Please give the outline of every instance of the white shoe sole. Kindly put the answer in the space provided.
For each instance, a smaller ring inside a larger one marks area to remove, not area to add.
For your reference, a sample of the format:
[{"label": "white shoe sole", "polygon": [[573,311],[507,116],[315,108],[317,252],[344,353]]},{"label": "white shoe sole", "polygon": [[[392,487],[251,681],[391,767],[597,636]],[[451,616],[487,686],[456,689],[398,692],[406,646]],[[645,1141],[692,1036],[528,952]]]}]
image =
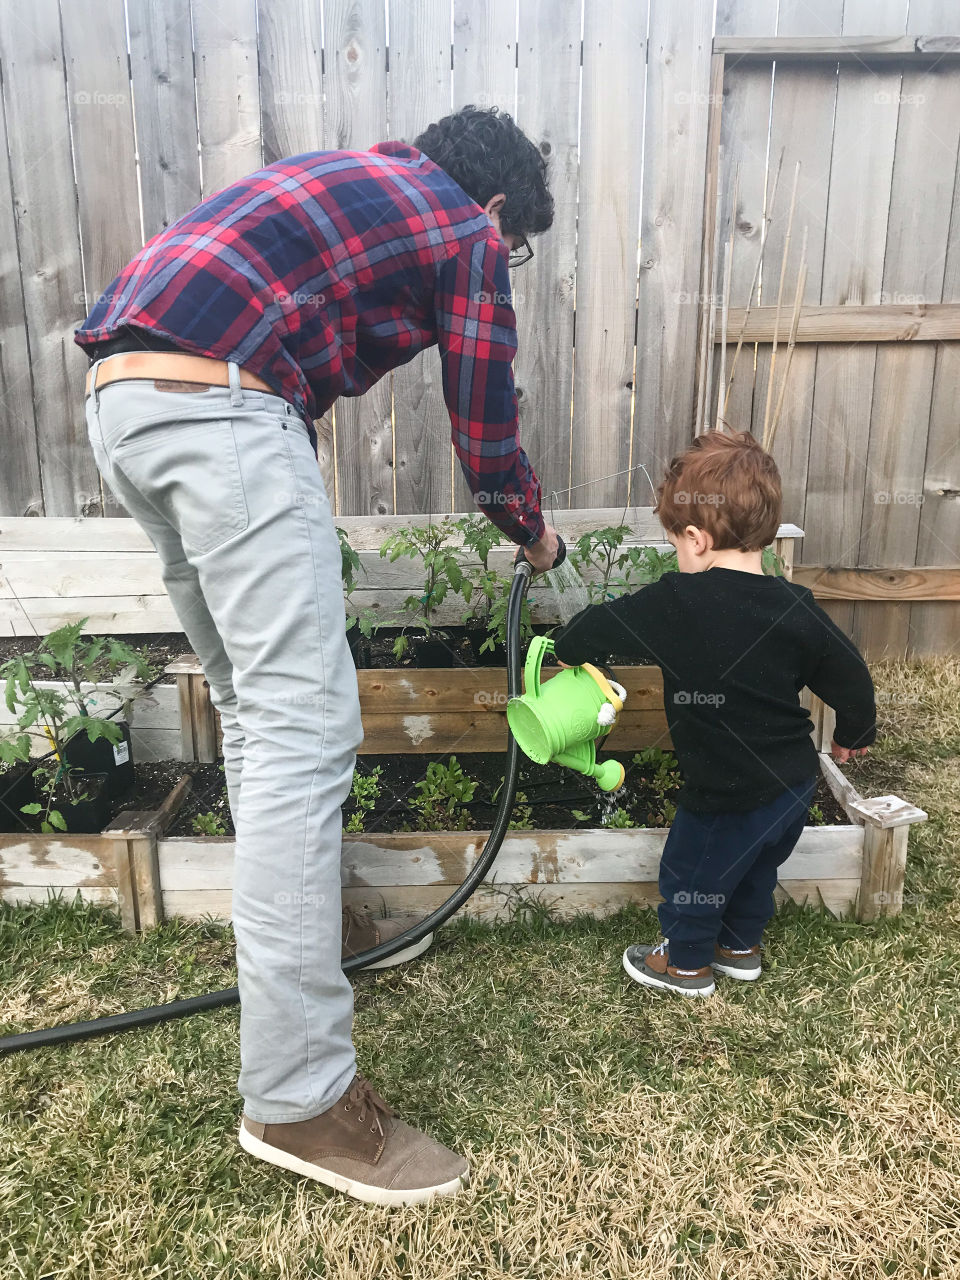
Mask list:
[{"label": "white shoe sole", "polygon": [[427,1187],[395,1190],[363,1183],[308,1162],[258,1139],[241,1124],[239,1132],[239,1144],[247,1153],[273,1165],[316,1181],[365,1203],[387,1207],[398,1207],[424,1203],[436,1197],[454,1195],[465,1187],[470,1178],[465,1174],[447,1182]]},{"label": "white shoe sole", "polygon": [[626,951],[623,956],[623,966],[628,975],[641,984],[657,989],[670,991],[687,997],[704,998],[714,995],[716,988],[712,981],[708,987],[697,989],[676,986],[669,982],[663,981],[654,975],[639,969],[631,963]]},{"label": "white shoe sole", "polygon": [[713,962],[711,966],[714,972],[737,980],[746,981],[755,981],[761,976],[762,970],[761,966],[748,970],[725,965],[721,963]]},{"label": "white shoe sole", "polygon": [[431,932],[422,939],[401,951],[380,961],[364,966],[362,971],[383,969],[395,966],[416,958],[423,954],[431,946],[434,934]]}]

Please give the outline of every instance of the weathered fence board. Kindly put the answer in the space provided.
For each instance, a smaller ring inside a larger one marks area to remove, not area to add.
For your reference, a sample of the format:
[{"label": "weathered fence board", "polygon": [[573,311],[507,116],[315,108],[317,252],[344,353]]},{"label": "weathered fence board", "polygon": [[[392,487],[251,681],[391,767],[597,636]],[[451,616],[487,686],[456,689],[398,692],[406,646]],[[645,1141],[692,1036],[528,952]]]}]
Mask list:
[{"label": "weathered fence board", "polygon": [[203,0],[202,4],[192,6],[196,74],[199,140],[201,156],[203,196],[208,197],[261,166],[260,93],[258,66],[256,0]]},{"label": "weathered fence board", "polygon": [[[423,352],[393,373],[394,485],[395,505],[390,510],[427,513],[444,511],[453,507],[450,426],[442,398],[440,361],[435,347]],[[390,22],[389,123],[391,136],[410,143],[432,122],[451,112],[450,0],[390,0]]]},{"label": "weathered fence board", "polygon": [[633,0],[614,0],[604,5],[587,5],[584,14],[580,180],[578,209],[576,322],[570,507],[627,502],[635,363],[636,296],[646,59],[646,5]]},{"label": "weathered fence board", "polygon": [[[14,341],[14,376],[32,378],[35,447],[41,463],[44,511],[48,514],[65,515],[79,512],[90,494],[99,494],[99,480],[87,440],[79,391],[85,361],[73,342],[73,326],[78,313],[82,313],[83,283],[77,204],[66,97],[66,83],[57,0],[37,0],[31,5],[29,21],[24,21],[16,6],[0,5],[0,60],[3,66],[3,93],[26,332],[29,348],[29,372],[22,367],[22,348]],[[16,415],[26,409],[17,385],[5,429],[19,486],[30,482],[32,467],[26,462],[34,427],[30,418]]]},{"label": "weathered fence board", "polygon": [[141,157],[150,157],[151,163],[141,163],[140,169],[145,237],[149,239],[199,202],[201,195],[199,147],[191,27],[190,0],[172,0],[161,6],[149,0],[127,0],[135,122]]}]

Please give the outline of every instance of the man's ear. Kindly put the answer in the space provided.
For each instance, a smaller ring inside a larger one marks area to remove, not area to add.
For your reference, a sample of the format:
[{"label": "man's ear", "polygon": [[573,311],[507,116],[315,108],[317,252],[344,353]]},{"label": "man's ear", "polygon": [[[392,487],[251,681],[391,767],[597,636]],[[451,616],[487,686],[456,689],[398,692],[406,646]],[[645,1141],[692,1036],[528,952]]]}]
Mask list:
[{"label": "man's ear", "polygon": [[506,200],[505,193],[497,193],[488,200],[484,207],[484,212],[489,216],[492,214],[499,216]]}]

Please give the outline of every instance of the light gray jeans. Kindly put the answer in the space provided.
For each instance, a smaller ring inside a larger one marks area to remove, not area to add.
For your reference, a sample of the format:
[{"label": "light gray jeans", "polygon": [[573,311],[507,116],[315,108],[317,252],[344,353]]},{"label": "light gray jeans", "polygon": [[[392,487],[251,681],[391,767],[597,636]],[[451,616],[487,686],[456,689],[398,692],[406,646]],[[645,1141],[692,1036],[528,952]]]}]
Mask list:
[{"label": "light gray jeans", "polygon": [[98,466],[114,495],[151,538],[162,563],[163,579],[178,618],[205,671],[223,725],[225,772],[237,837],[233,900],[241,1006],[239,1087],[248,1117],[266,1123],[309,1119],[330,1107],[348,1087],[357,1067],[352,1043],[353,991],[341,968],[341,806],[349,791],[362,732],[356,674],[346,638],[339,545],[329,503],[304,421],[283,398],[240,388],[237,365],[230,365],[231,387],[191,390],[183,384],[128,380],[109,384],[86,398],[87,425]]}]

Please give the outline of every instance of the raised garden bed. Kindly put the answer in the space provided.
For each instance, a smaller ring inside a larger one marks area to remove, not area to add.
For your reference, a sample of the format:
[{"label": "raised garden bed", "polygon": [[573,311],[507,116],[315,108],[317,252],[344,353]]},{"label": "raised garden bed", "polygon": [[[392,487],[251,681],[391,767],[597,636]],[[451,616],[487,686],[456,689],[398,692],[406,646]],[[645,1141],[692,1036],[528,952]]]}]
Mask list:
[{"label": "raised garden bed", "polygon": [[[167,915],[230,917],[233,847],[230,835],[175,834],[204,814],[212,830],[229,830],[218,758],[218,725],[202,670],[193,655],[182,655],[165,668],[172,684],[158,686],[177,718],[164,732],[176,735],[180,758],[205,767],[175,785],[164,764],[151,779],[140,769],[140,796],[100,834],[88,837],[0,835],[0,893],[9,901],[34,900],[58,891],[116,903],[128,928],[145,928]],[[405,755],[417,763],[388,766],[397,773],[389,785],[404,788],[434,758],[458,754],[479,776],[463,831],[388,830],[408,822],[411,814],[366,813],[363,831],[344,835],[344,901],[362,906],[429,909],[443,901],[467,873],[482,848],[506,743],[506,673],[502,668],[463,665],[439,670],[419,670],[390,656],[391,666],[357,671],[365,733],[360,773]],[[534,894],[564,912],[613,910],[628,901],[655,902],[657,869],[667,826],[603,826],[609,803],[564,770],[562,783],[548,771],[529,766],[520,787],[541,788],[517,814],[526,829],[510,831],[488,882],[466,907],[467,913],[497,915],[519,895]],[[826,754],[833,730],[828,709],[814,702],[811,711],[824,780],[817,813],[782,872],[781,890],[799,902],[821,903],[837,913],[856,909],[862,920],[900,910],[909,824],[927,815],[893,796],[864,802]],[[625,710],[606,742],[607,751],[628,763],[636,751],[671,747],[662,701],[662,681],[658,668],[617,666],[617,678],[629,691]],[[359,557],[376,578],[377,603],[390,607],[411,589],[410,569],[380,561],[374,521]],[[653,819],[669,797],[661,791],[653,808],[640,790],[625,806],[630,822]],[[796,529],[785,526],[776,549],[789,573]],[[453,629],[462,610],[446,602],[436,619]],[[469,637],[454,633],[462,662],[470,662]],[[561,786],[554,804],[539,799],[543,787]],[[198,795],[184,805],[193,781]],[[161,802],[162,785],[173,787]],[[508,554],[497,547],[491,559]]]}]

